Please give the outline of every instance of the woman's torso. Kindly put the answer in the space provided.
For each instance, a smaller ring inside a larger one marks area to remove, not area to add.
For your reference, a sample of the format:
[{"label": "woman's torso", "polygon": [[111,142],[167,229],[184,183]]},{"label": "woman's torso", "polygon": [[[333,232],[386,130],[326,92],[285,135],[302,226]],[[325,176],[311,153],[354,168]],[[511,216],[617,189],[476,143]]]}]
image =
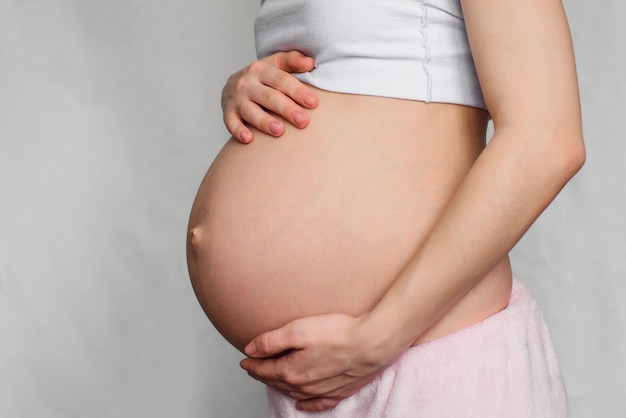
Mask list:
[{"label": "woman's torso", "polygon": [[[325,312],[342,312],[357,315],[372,308],[422,243],[484,146],[485,129],[488,116],[484,110],[466,106],[352,94],[343,94],[317,90],[320,100],[318,108],[310,113],[311,122],[304,131],[289,126],[282,138],[276,140],[255,130],[255,141],[245,146],[230,139],[208,171],[195,200],[190,219],[189,267],[194,289],[205,312],[222,335],[240,350],[255,336],[299,317]],[[511,276],[509,262],[505,259],[446,315],[421,337],[419,341],[433,339],[474,323],[504,308],[509,298]]]},{"label": "woman's torso", "polygon": [[[288,128],[281,139],[271,138],[257,131],[252,144],[242,145],[231,139],[216,158],[203,181],[193,208],[190,223],[194,235],[191,239],[190,268],[194,288],[205,311],[221,333],[240,349],[254,336],[302,316],[326,312],[344,312],[356,315],[371,309],[423,241],[483,147],[486,113],[478,109],[461,106],[332,93],[319,91],[320,105],[311,115],[310,126],[303,130]],[[508,300],[510,273],[506,259],[495,272],[462,300],[423,340],[433,338],[475,322],[503,308]]]}]

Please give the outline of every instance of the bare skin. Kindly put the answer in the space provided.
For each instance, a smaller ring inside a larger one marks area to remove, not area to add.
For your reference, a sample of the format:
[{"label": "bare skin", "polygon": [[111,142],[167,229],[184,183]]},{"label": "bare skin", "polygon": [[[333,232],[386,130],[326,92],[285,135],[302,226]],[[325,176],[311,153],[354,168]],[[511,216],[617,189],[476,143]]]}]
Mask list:
[{"label": "bare skin", "polygon": [[[305,130],[287,130],[280,142],[255,132],[256,139],[244,149],[260,144],[251,157],[229,142],[204,180],[191,216],[190,272],[201,303],[220,331],[237,346],[265,326],[278,329],[258,335],[244,349],[249,357],[240,364],[254,377],[298,400],[297,408],[312,411],[327,409],[359,390],[415,342],[445,334],[503,308],[511,281],[507,253],[585,160],[576,77],[570,38],[562,6],[557,0],[523,2],[474,0],[462,2],[470,41],[485,98],[494,121],[495,135],[483,151],[485,112],[453,105],[428,105],[412,102],[403,112],[403,101],[344,96],[318,92],[321,106],[310,114],[311,122]],[[232,323],[247,324],[243,332]],[[342,120],[332,117],[343,108]]]},{"label": "bare skin", "polygon": [[250,143],[255,136],[247,123],[268,135],[279,137],[284,133],[285,127],[283,120],[268,113],[265,109],[272,111],[296,127],[304,128],[308,125],[309,119],[305,109],[313,109],[320,103],[314,92],[289,74],[292,73],[305,72],[314,69],[314,62],[312,58],[308,57],[297,51],[277,53],[257,61],[230,76],[222,92],[222,107],[224,115],[224,123],[234,139],[242,143]]},{"label": "bare skin", "polygon": [[[219,331],[241,351],[252,338],[295,319],[314,314],[337,312],[360,315],[372,308],[423,241],[461,181],[483,148],[487,114],[482,110],[460,106],[341,94],[314,90],[323,104],[310,113],[311,125],[303,130],[288,127],[280,141],[256,130],[254,142],[244,146],[230,140],[217,157],[203,181],[191,214],[189,262],[192,280],[202,306]],[[439,323],[415,341],[426,341],[479,321],[505,307],[509,297],[511,276],[508,261],[505,256],[502,265]],[[338,122],[333,115],[347,108],[355,110]]]}]

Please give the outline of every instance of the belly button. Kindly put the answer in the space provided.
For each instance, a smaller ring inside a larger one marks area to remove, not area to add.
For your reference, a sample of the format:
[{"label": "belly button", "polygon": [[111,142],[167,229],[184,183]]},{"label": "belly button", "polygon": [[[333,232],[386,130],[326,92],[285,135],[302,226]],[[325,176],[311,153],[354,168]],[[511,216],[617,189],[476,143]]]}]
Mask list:
[{"label": "belly button", "polygon": [[196,227],[191,228],[189,232],[188,239],[191,248],[195,251],[199,250],[201,248],[203,240],[203,231],[201,227],[196,226]]}]

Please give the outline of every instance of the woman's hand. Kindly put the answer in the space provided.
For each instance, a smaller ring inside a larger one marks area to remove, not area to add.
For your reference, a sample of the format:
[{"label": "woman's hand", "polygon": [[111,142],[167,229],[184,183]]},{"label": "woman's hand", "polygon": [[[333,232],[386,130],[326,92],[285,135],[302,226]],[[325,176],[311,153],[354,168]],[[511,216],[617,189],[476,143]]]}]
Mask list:
[{"label": "woman's hand", "polygon": [[280,52],[254,62],[231,76],[223,88],[221,103],[224,116],[224,122],[228,130],[234,138],[243,143],[249,143],[253,138],[253,133],[246,125],[246,123],[270,135],[278,137],[284,133],[284,125],[280,120],[272,116],[268,111],[275,113],[299,128],[303,128],[307,126],[309,120],[304,108],[311,109],[316,107],[318,103],[318,97],[301,82],[290,74],[311,71],[314,67],[314,60],[298,51],[290,52]]},{"label": "woman's hand", "polygon": [[297,409],[309,411],[319,411],[332,408],[342,400],[352,395],[375,378],[402,353],[391,350],[373,349],[380,346],[377,338],[364,332],[363,317],[356,318],[345,314],[325,314],[298,319],[279,329],[262,334],[247,345],[245,351],[250,357],[241,361],[241,366],[252,377],[296,400]]}]

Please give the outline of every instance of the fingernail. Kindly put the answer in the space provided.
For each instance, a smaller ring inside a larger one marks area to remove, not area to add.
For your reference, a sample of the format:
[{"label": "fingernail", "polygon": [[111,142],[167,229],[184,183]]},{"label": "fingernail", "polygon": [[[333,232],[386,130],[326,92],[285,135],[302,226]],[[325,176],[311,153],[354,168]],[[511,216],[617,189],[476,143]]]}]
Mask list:
[{"label": "fingernail", "polygon": [[250,356],[251,356],[257,353],[256,346],[253,341],[246,346],[244,350],[247,355]]},{"label": "fingernail", "polygon": [[295,113],[294,116],[294,120],[297,125],[301,126],[305,124],[306,122],[306,117],[304,114],[300,113]]},{"label": "fingernail", "polygon": [[279,135],[281,132],[281,127],[279,123],[277,122],[271,122],[269,126],[269,129],[271,133],[275,135]]},{"label": "fingernail", "polygon": [[303,99],[304,103],[308,106],[314,106],[316,102],[315,98],[316,97],[310,94],[306,94]]},{"label": "fingernail", "polygon": [[252,134],[249,132],[245,131],[241,133],[241,139],[242,141],[247,143],[251,141],[252,139]]}]

